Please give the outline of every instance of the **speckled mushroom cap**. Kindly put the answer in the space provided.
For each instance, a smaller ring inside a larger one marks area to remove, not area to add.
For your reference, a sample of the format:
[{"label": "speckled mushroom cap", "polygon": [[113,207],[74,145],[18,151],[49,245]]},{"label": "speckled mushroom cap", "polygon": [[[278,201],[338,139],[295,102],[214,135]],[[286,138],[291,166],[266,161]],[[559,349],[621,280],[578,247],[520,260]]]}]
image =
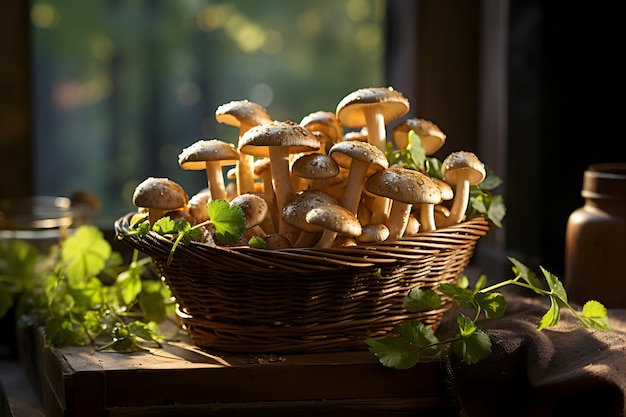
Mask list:
[{"label": "speckled mushroom cap", "polygon": [[179,184],[167,178],[149,177],[142,182],[135,188],[132,199],[133,203],[136,207],[151,208],[162,210],[175,210],[186,206],[189,200],[187,193]]},{"label": "speckled mushroom cap", "polygon": [[246,100],[237,100],[220,105],[217,109],[215,113],[216,120],[220,123],[232,126],[239,127],[242,125],[253,126],[264,123],[270,122],[271,118],[265,108],[254,102]]},{"label": "speckled mushroom cap", "polygon": [[241,138],[239,142],[239,151],[245,153],[260,157],[269,157],[269,147],[273,146],[280,147],[289,147],[291,153],[305,152],[319,149],[320,143],[318,139],[313,135],[311,131],[291,121],[273,121],[268,123],[255,126],[248,130]]},{"label": "speckled mushroom cap", "polygon": [[306,221],[336,233],[343,234],[355,237],[360,235],[362,232],[362,228],[360,222],[351,211],[339,205],[331,204],[327,204],[311,209],[306,215]]},{"label": "speckled mushroom cap", "polygon": [[402,202],[406,204],[439,204],[442,200],[440,187],[435,183],[426,175],[416,170],[400,167],[391,167],[387,169],[382,170],[370,176],[365,183],[365,189],[371,193]]},{"label": "speckled mushroom cap", "polygon": [[313,153],[309,153],[301,156],[293,162],[291,169],[293,174],[299,177],[311,179],[325,179],[334,177],[339,174],[339,166],[335,160],[327,154]]},{"label": "speckled mushroom cap", "polygon": [[337,117],[343,126],[353,128],[366,126],[365,110],[369,107],[375,107],[380,109],[386,124],[397,119],[405,114],[409,111],[410,107],[409,101],[399,92],[390,87],[371,87],[357,90],[349,94],[342,99],[337,106],[336,111]]},{"label": "speckled mushroom cap", "polygon": [[329,150],[329,154],[337,163],[340,167],[349,169],[354,159],[362,162],[369,163],[371,166],[368,174],[388,167],[389,164],[383,152],[376,147],[366,142],[357,141],[343,141],[336,144]]},{"label": "speckled mushroom cap", "polygon": [[230,202],[230,204],[239,206],[242,210],[247,229],[248,228],[254,227],[262,222],[268,214],[269,208],[267,202],[261,197],[255,194],[250,193],[246,193],[234,197]]},{"label": "speckled mushroom cap", "polygon": [[458,151],[450,154],[442,161],[441,171],[443,179],[450,184],[456,184],[461,177],[465,178],[469,181],[470,185],[476,185],[482,182],[486,176],[486,173],[484,165],[474,153],[467,151]]},{"label": "speckled mushroom cap", "polygon": [[306,222],[306,215],[312,208],[330,204],[338,204],[337,200],[326,192],[318,190],[305,190],[297,193],[289,199],[282,212],[282,216],[285,222],[304,231],[311,232],[321,232],[324,230],[319,226]]},{"label": "speckled mushroom cap", "polygon": [[335,143],[343,138],[344,132],[343,126],[334,113],[326,111],[317,111],[309,114],[301,120],[300,125],[314,131],[320,131],[326,134]]},{"label": "speckled mushroom cap", "polygon": [[395,126],[392,132],[392,139],[397,149],[405,149],[408,145],[408,134],[412,129],[419,136],[425,151],[426,155],[432,155],[445,145],[446,136],[436,124],[428,120],[420,118],[409,118]]},{"label": "speckled mushroom cap", "polygon": [[180,167],[186,170],[202,170],[206,169],[206,161],[219,161],[224,165],[235,164],[239,157],[237,150],[232,144],[218,139],[211,139],[209,140],[200,140],[186,148],[178,155],[178,162]]}]

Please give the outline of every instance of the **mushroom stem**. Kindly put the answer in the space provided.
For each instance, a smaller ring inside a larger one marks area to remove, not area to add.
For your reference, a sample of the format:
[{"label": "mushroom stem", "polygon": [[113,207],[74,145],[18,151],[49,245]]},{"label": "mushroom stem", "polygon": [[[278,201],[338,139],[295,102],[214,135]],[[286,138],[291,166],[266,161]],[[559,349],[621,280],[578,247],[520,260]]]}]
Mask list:
[{"label": "mushroom stem", "polygon": [[354,159],[351,164],[346,187],[340,203],[345,208],[356,214],[357,212],[360,199],[367,173],[369,163]]},{"label": "mushroom stem", "polygon": [[[269,146],[269,153],[272,177],[272,183],[275,194],[278,211],[280,213],[289,199],[292,195],[293,191],[289,169],[289,148],[281,146]],[[298,229],[288,225],[279,215],[278,222],[278,232],[285,235]]]},{"label": "mushroom stem", "polygon": [[398,200],[392,202],[390,213],[388,219],[387,226],[389,230],[389,235],[388,240],[391,241],[399,239],[403,236],[405,230],[408,223],[408,219],[412,208],[412,204],[408,204]]},{"label": "mushroom stem", "polygon": [[434,204],[421,203],[419,209],[420,219],[421,231],[432,231],[436,229],[436,226],[434,212]]},{"label": "mushroom stem", "polygon": [[206,172],[208,183],[208,185],[214,200],[221,199],[227,199],[227,196],[225,188],[223,175],[221,166],[219,161],[206,161]]},{"label": "mushroom stem", "polygon": [[386,147],[386,141],[385,118],[381,111],[375,106],[373,106],[364,108],[364,113],[368,135],[368,142],[378,148],[385,153]]},{"label": "mushroom stem", "polygon": [[443,226],[444,227],[459,223],[465,218],[465,214],[469,203],[470,189],[470,183],[468,179],[464,178],[457,182],[456,187],[456,192],[453,204],[450,210],[450,215],[444,223]]}]

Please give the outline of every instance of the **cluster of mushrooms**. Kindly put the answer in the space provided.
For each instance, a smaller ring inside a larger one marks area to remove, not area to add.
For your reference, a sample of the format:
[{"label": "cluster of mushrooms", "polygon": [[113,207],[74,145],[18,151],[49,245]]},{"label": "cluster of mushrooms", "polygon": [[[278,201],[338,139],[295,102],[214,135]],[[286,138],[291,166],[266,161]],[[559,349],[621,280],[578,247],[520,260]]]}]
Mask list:
[{"label": "cluster of mushrooms", "polygon": [[[394,240],[462,222],[468,206],[470,186],[481,183],[486,175],[483,163],[471,152],[459,151],[449,154],[442,163],[442,180],[427,175],[423,172],[395,164],[391,167],[385,155],[388,125],[409,112],[409,101],[399,92],[390,87],[359,89],[344,97],[338,104],[335,112],[317,111],[305,116],[299,123],[273,120],[263,107],[247,100],[229,102],[218,107],[215,114],[217,122],[239,128],[237,146],[219,139],[199,140],[178,154],[178,163],[183,170],[204,170],[207,177],[207,187],[190,197],[180,185],[166,178],[149,177],[135,188],[133,202],[152,224],[161,217],[184,218],[192,224],[210,223],[205,206],[212,200],[223,199],[242,208],[247,229],[242,235],[240,245],[247,245],[250,238],[256,235],[264,240],[268,249],[315,247],[320,248],[338,247]],[[419,136],[428,157],[444,146],[446,136],[433,122],[418,118],[410,118],[398,123],[393,129],[390,141],[397,150],[406,149],[410,130]],[[205,243],[218,244],[206,231],[203,238]],[[232,166],[225,176],[222,167]]]}]

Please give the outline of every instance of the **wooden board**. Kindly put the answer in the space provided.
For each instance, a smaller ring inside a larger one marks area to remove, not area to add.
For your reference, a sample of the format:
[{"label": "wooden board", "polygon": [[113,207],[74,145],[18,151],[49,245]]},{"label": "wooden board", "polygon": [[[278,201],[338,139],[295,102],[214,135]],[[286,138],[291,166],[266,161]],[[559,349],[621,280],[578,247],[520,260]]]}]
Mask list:
[{"label": "wooden board", "polygon": [[404,371],[386,368],[368,351],[319,354],[279,355],[226,355],[203,351],[190,344],[182,334],[182,341],[167,343],[150,353],[136,353],[98,352],[90,347],[55,348],[43,345],[41,335],[35,335],[34,340],[38,347],[37,352],[23,352],[33,358],[31,372],[35,379],[47,415],[51,417],[138,416],[176,415],[181,416],[281,415],[318,416],[350,415],[369,416],[387,415],[392,411],[394,416],[415,415],[416,411],[427,411],[436,416],[454,415],[442,382],[440,362],[425,363]]}]

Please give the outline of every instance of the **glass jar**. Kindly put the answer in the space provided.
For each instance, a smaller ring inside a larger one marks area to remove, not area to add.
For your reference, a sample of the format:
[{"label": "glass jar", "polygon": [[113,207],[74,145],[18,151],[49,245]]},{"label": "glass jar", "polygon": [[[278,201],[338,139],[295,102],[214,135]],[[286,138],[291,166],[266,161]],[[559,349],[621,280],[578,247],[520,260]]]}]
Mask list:
[{"label": "glass jar", "polygon": [[565,264],[565,287],[571,300],[580,303],[594,299],[611,308],[626,308],[626,163],[601,163],[589,166],[584,173],[582,194],[584,205],[572,212],[568,220],[566,231]]},{"label": "glass jar", "polygon": [[30,197],[13,198],[0,200],[0,239],[18,239],[26,241],[42,251],[47,251],[51,246],[60,242],[72,229],[85,223],[87,218],[87,211],[81,206],[72,205],[71,198],[48,196],[34,196]]}]

